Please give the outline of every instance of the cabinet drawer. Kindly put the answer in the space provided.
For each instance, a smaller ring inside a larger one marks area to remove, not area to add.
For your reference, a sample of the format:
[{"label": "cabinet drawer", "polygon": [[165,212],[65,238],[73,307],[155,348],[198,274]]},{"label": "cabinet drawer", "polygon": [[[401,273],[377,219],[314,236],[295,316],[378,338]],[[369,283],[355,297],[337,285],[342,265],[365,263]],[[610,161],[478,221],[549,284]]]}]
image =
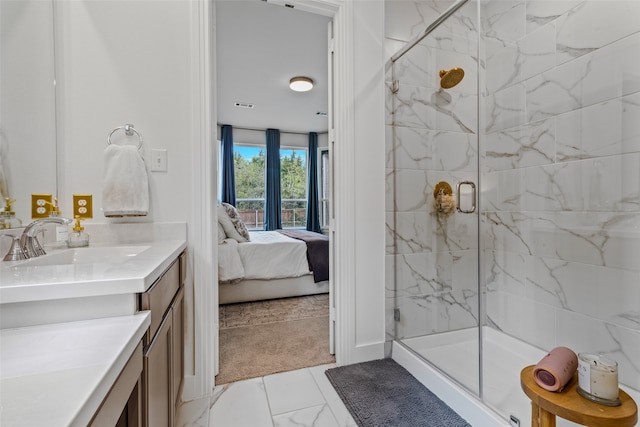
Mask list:
[{"label": "cabinet drawer", "polygon": [[180,267],[178,262],[174,261],[167,271],[155,282],[149,290],[141,294],[141,310],[151,310],[150,335],[149,339],[153,339],[162,321],[164,316],[180,286]]}]

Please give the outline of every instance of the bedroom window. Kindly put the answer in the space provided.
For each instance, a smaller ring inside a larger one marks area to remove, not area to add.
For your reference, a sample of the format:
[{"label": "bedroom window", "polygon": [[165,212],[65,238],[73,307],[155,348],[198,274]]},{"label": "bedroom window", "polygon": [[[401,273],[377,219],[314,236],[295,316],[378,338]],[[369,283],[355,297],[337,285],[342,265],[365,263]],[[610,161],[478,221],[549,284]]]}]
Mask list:
[{"label": "bedroom window", "polygon": [[[253,230],[261,230],[264,226],[265,189],[265,170],[266,148],[262,146],[255,146],[234,144],[234,159],[236,194],[236,207],[248,229]],[[281,147],[280,153],[281,163],[281,194],[282,224],[283,228],[306,228],[307,182],[307,150],[299,147],[293,148]]]},{"label": "bedroom window", "polygon": [[280,152],[281,162],[281,192],[282,228],[306,228],[307,185],[307,150],[302,148],[281,148]]},{"label": "bedroom window", "polygon": [[234,161],[236,192],[236,207],[243,221],[248,229],[262,229],[264,224],[265,188],[265,147],[260,147],[234,144]]}]

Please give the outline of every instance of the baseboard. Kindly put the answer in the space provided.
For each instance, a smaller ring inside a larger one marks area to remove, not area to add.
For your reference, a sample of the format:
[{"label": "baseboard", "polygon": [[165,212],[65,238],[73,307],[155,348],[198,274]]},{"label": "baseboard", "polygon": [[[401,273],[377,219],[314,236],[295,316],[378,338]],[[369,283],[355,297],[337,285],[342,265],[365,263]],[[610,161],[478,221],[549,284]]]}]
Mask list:
[{"label": "baseboard", "polygon": [[210,393],[205,396],[202,395],[201,391],[197,385],[197,380],[195,375],[188,375],[183,378],[182,393],[182,397],[181,395],[182,402],[187,402],[191,401],[205,397],[209,397]]},{"label": "baseboard", "polygon": [[384,342],[380,342],[378,343],[374,343],[363,345],[357,346],[352,349],[349,360],[339,364],[345,365],[359,363],[368,361],[381,359],[385,357],[384,348]]}]

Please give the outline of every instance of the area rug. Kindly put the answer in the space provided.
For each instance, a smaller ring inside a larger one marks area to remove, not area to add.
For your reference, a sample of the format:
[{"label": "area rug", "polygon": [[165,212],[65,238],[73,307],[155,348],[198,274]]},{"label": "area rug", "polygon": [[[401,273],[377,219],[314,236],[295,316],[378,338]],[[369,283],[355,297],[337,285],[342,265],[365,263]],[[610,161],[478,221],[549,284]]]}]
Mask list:
[{"label": "area rug", "polygon": [[359,427],[380,427],[384,426],[403,427],[465,427],[470,425],[414,377],[408,371],[391,359],[383,359],[334,368],[326,370],[326,375]]},{"label": "area rug", "polygon": [[245,379],[257,377],[335,362],[335,357],[329,353],[328,297],[320,295],[252,303],[233,304],[221,307],[220,316],[220,335],[219,339],[220,367],[219,372],[215,379],[216,384],[225,384]]},{"label": "area rug", "polygon": [[323,294],[294,297],[252,302],[229,304],[219,306],[219,328],[223,329],[303,319],[308,318],[329,316],[329,294]]}]

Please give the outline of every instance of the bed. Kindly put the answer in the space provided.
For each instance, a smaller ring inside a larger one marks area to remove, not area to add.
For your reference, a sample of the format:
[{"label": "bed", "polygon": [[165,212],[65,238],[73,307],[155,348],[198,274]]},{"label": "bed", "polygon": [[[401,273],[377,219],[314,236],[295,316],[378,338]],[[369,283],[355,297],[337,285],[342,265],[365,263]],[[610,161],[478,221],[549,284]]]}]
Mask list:
[{"label": "bed", "polygon": [[329,292],[328,275],[328,238],[321,234],[300,230],[256,231],[248,232],[236,221],[227,222],[226,215],[232,218],[238,213],[225,206],[226,212],[219,211],[218,267],[219,291],[219,304],[226,304],[325,293]]}]

